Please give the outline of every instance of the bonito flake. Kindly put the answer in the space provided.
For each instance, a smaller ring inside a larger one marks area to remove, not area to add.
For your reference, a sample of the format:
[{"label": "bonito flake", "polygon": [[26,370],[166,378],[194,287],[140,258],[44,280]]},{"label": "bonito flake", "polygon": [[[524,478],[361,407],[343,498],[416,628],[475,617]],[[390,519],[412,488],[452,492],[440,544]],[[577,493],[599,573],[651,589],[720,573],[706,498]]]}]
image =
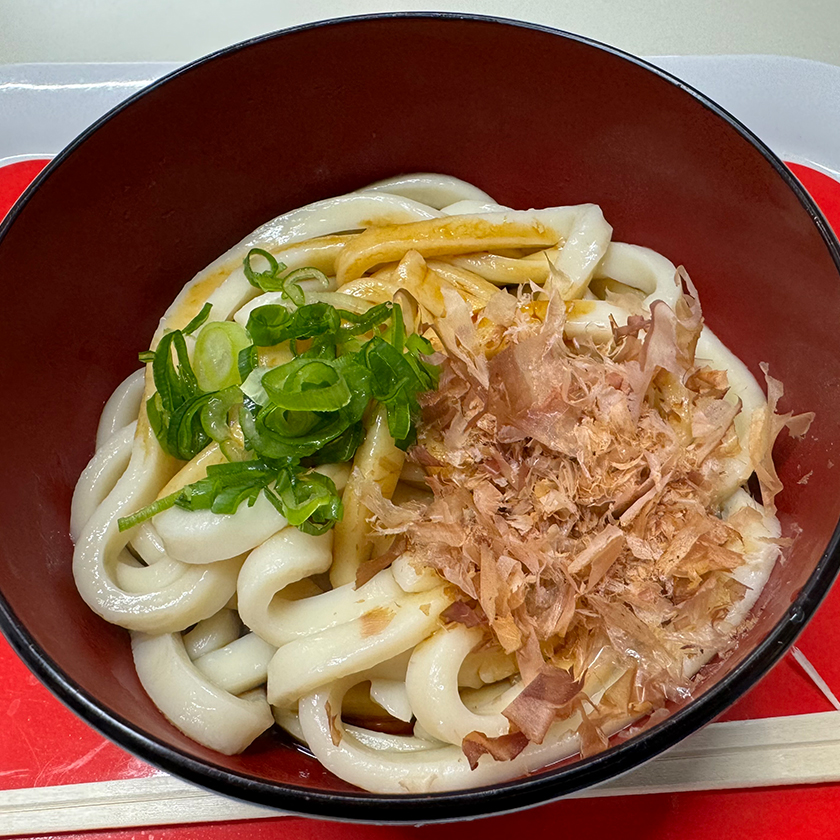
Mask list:
[{"label": "bonito flake", "polygon": [[[742,449],[734,424],[742,405],[730,397],[726,372],[696,365],[695,350],[704,323],[693,287],[683,273],[686,289],[673,308],[656,300],[647,317],[635,314],[605,342],[564,338],[565,302],[500,291],[477,315],[455,294],[435,331],[443,349],[440,388],[422,397],[423,418],[410,459],[425,469],[432,500],[398,508],[370,487],[364,498],[379,533],[400,535],[400,547],[418,564],[432,567],[459,589],[461,606],[447,611],[448,620],[486,626],[493,645],[517,657],[525,689],[505,712],[516,731],[539,743],[553,720],[577,714],[584,753],[593,753],[607,744],[600,725],[614,719],[653,712],[669,700],[688,697],[698,661],[732,647],[739,629],[726,619],[747,590],[731,573],[745,561],[744,528],[757,513],[752,507],[724,522],[719,478]],[[753,416],[749,455],[770,513],[781,485],[772,463],[771,448],[782,427],[802,435],[810,417],[775,414],[782,385],[768,376],[769,406]],[[622,676],[594,702],[581,691],[588,672],[609,660]],[[501,757],[522,738],[494,743],[474,732],[465,748],[472,760],[484,750]]]}]

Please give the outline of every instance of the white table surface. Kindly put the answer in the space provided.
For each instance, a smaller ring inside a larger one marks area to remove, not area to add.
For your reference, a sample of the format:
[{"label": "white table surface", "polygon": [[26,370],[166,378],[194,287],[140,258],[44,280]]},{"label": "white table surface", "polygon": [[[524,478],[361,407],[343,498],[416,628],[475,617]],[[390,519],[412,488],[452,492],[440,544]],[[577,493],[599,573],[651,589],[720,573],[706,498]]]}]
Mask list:
[{"label": "white table surface", "polygon": [[144,61],[187,61],[246,38],[285,27],[337,16],[388,11],[462,11],[522,19],[572,31],[640,55],[735,54],[768,54],[798,56],[840,65],[840,0],[573,0],[471,0],[459,2],[401,2],[397,0],[133,0],[0,0],[0,64],[31,62]]}]

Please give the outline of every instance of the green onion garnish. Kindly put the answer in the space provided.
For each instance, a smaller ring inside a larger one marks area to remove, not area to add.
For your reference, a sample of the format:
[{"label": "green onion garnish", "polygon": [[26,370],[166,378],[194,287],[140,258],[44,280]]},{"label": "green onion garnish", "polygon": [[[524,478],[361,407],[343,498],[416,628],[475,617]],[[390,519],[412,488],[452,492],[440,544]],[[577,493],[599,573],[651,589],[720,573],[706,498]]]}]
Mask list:
[{"label": "green onion garnish", "polygon": [[[406,449],[416,438],[415,422],[419,414],[418,394],[437,388],[439,369],[425,358],[434,351],[429,341],[415,334],[407,335],[400,306],[392,303],[377,304],[361,315],[320,302],[306,304],[300,280],[328,281],[317,269],[298,269],[283,277],[284,266],[265,250],[254,248],[245,256],[244,271],[250,283],[264,291],[280,291],[290,305],[269,304],[252,309],[246,329],[230,321],[206,323],[211,310],[208,303],[185,329],[165,333],[156,350],[141,354],[141,360],[151,362],[156,391],[146,405],[150,423],[164,451],[185,461],[192,458],[213,440],[219,443],[227,457],[242,459],[208,467],[206,477],[118,522],[123,531],[174,505],[190,510],[208,509],[220,514],[233,514],[241,503],[253,504],[261,491],[291,524],[313,535],[330,529],[343,514],[340,498],[332,481],[311,469],[314,465],[350,461],[365,436],[363,417],[378,403],[386,408],[389,430],[399,446]],[[272,368],[260,368],[257,348],[283,345],[291,351],[291,361]],[[197,332],[191,360],[184,335]],[[268,267],[258,272],[253,262],[259,257]]]},{"label": "green onion garnish", "polygon": [[182,333],[185,335],[190,335],[202,325],[206,322],[210,314],[213,305],[209,303],[205,303],[205,304],[196,316],[183,328]]}]

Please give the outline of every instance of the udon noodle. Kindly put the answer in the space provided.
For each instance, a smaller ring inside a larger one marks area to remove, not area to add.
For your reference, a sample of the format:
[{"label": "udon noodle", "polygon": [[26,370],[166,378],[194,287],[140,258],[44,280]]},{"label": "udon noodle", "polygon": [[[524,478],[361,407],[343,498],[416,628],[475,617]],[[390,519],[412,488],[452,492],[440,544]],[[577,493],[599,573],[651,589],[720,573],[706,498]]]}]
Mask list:
[{"label": "udon noodle", "polygon": [[[485,785],[533,772],[579,752],[586,756],[606,747],[611,734],[695,691],[701,666],[732,649],[781,551],[773,498],[781,488],[769,453],[782,426],[803,434],[809,420],[775,414],[782,387],[767,375],[769,400],[746,367],[704,326],[695,291],[685,272],[648,248],[612,241],[612,230],[595,204],[516,212],[452,177],[413,174],[289,212],[265,224],[189,282],[160,321],[146,364],[118,387],[102,413],[93,457],[77,484],[72,511],[75,581],[84,600],[104,619],[129,630],[139,681],[167,719],[192,739],[224,754],[237,754],[277,723],[336,775],[362,788],[385,793],[440,791]],[[359,407],[340,436],[325,437],[323,453],[344,451],[349,461],[303,451],[219,513],[221,490],[209,508],[187,509],[223,464],[254,466],[255,454],[303,414],[310,426],[349,409],[347,347],[370,364],[361,381],[376,380],[376,348],[389,375],[409,363],[420,384],[404,399],[406,377]],[[299,313],[327,318],[338,310],[332,346]],[[282,400],[305,367],[305,412]],[[168,397],[188,385],[192,415]],[[761,500],[745,489],[755,473]],[[252,347],[258,326],[269,336]]]}]

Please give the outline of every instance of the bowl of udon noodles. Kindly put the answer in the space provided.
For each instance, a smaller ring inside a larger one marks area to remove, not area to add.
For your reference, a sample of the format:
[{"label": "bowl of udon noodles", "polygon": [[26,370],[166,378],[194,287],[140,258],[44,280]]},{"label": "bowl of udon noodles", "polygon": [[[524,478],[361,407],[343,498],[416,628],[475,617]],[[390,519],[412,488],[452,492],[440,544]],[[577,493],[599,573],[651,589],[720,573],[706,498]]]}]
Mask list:
[{"label": "bowl of udon noodles", "polygon": [[790,172],[756,137],[704,96],[639,59],[576,36],[520,23],[457,15],[416,14],[340,19],[261,37],[185,66],[115,109],[56,157],[12,211],[0,231],[0,273],[7,316],[3,383],[27,421],[4,435],[0,622],[13,647],[56,695],[102,733],[145,760],[213,791],[292,812],[335,819],[418,822],[477,817],[539,804],[612,778],[659,754],[721,713],[784,655],[836,575],[840,468],[832,468],[840,414],[840,252],[825,220]]}]

